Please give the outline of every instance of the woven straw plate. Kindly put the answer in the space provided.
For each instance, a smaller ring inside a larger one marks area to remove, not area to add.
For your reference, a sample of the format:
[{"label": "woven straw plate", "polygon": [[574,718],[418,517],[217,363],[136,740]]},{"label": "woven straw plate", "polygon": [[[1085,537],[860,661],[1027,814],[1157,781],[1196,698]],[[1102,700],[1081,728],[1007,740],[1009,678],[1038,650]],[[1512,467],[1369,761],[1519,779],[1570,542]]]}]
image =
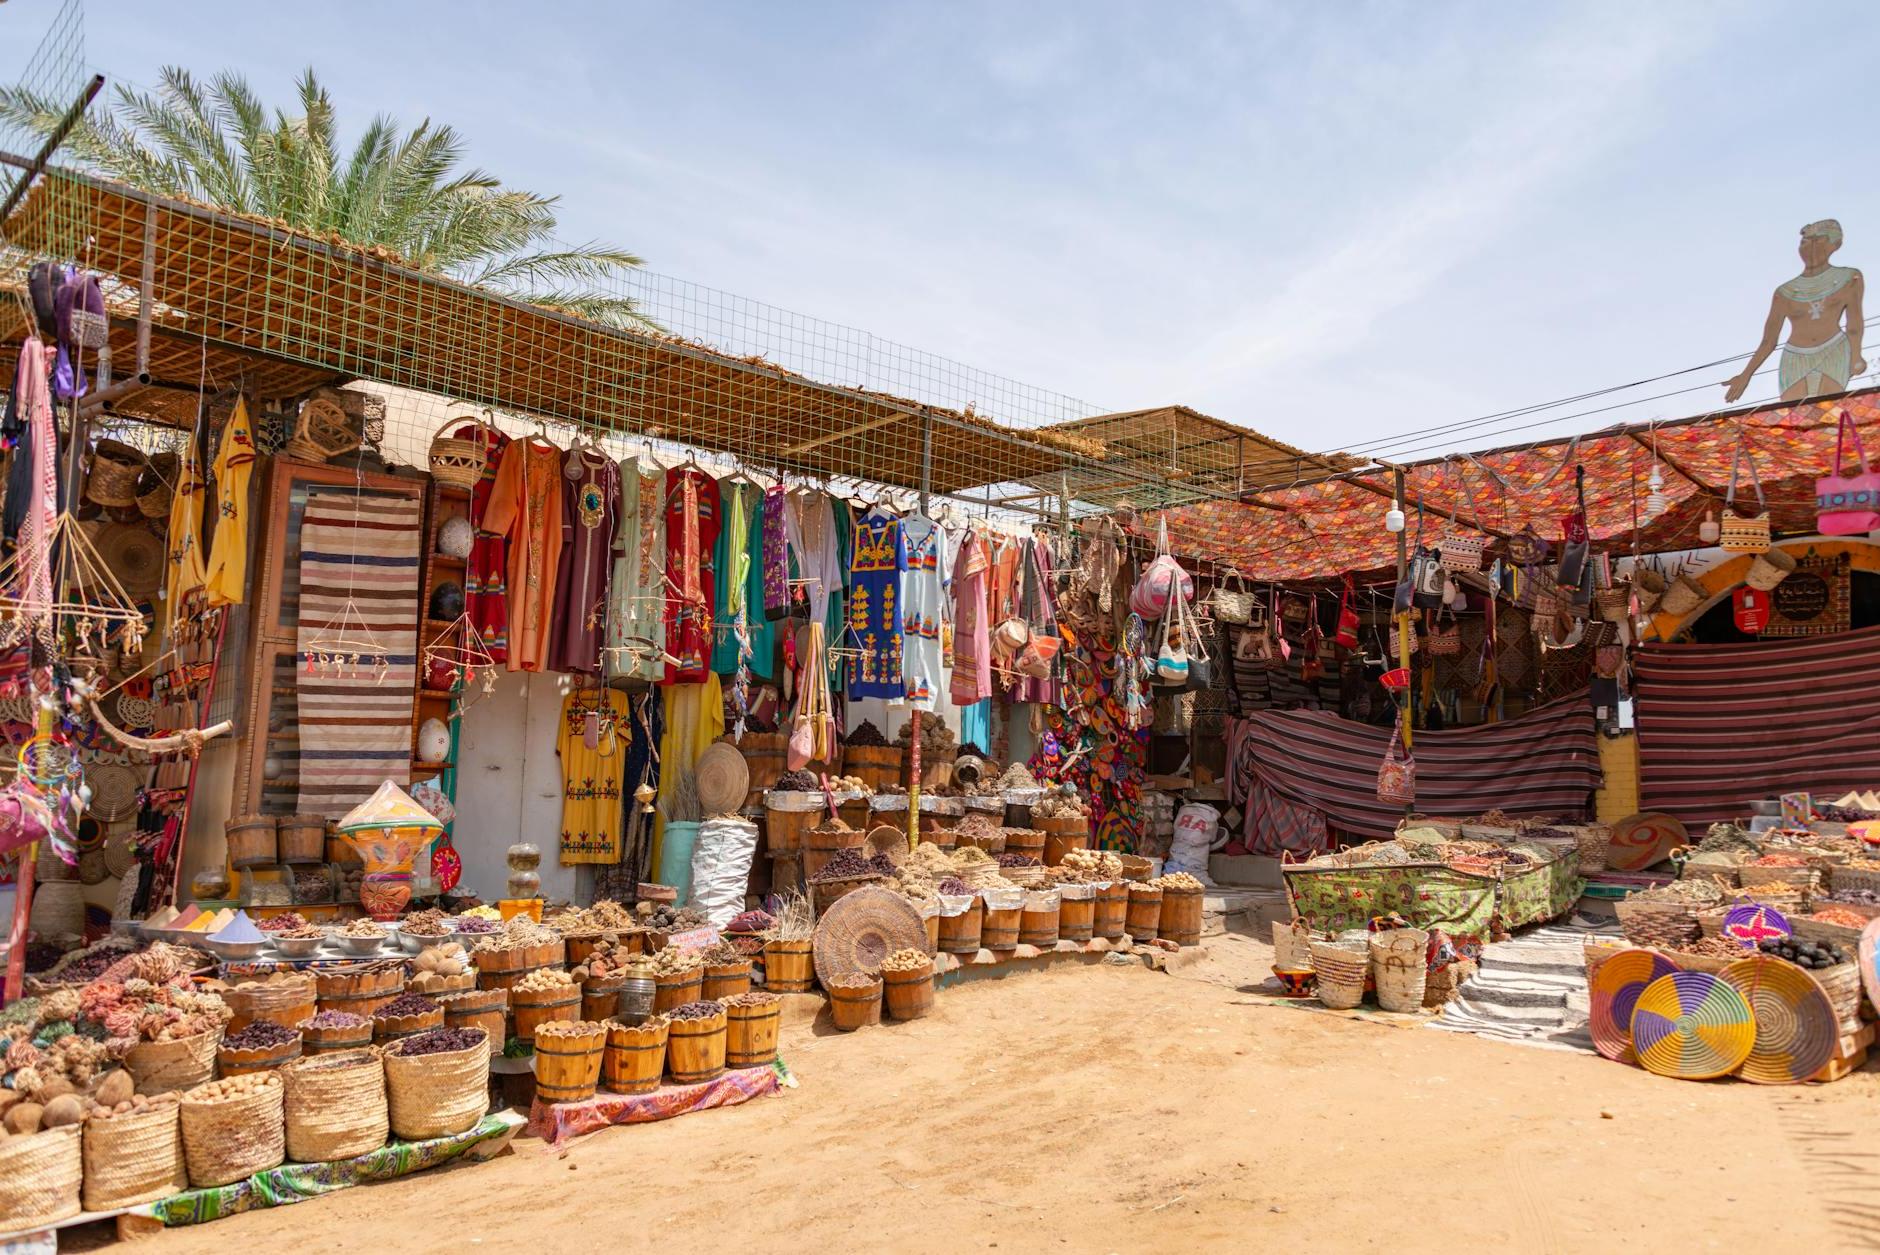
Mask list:
[{"label": "woven straw plate", "polygon": [[1880,917],[1876,917],[1866,925],[1856,946],[1857,965],[1869,1002],[1880,1008]]},{"label": "woven straw plate", "polygon": [[727,742],[714,742],[699,756],[694,773],[701,811],[706,816],[734,813],[741,807],[750,787],[749,766],[736,746]]},{"label": "woven straw plate", "polygon": [[1632,1020],[1633,1045],[1642,1066],[1656,1074],[1685,1079],[1709,1079],[1734,1072],[1747,1060],[1755,1044],[1757,1027],[1749,1004],[1734,986],[1708,973],[1679,971],[1654,980],[1638,997]]},{"label": "woven straw plate", "polygon": [[817,926],[813,941],[814,964],[819,979],[826,989],[841,977],[856,975],[877,976],[884,957],[899,949],[927,950],[926,928],[916,908],[896,893],[874,886],[865,886],[849,892],[828,907]]},{"label": "woven straw plate", "polygon": [[1744,1079],[1761,1084],[1799,1084],[1818,1072],[1832,1057],[1840,1034],[1835,1010],[1820,986],[1797,966],[1774,958],[1758,955],[1731,963],[1720,975],[1741,994],[1753,1011],[1755,1027],[1754,1046],[1737,1074]]},{"label": "woven straw plate", "polygon": [[1642,812],[1613,825],[1607,853],[1607,865],[1609,869],[1621,871],[1640,871],[1668,858],[1672,849],[1687,843],[1687,833],[1684,825],[1673,816],[1660,812]]},{"label": "woven straw plate", "polygon": [[137,792],[143,781],[142,774],[125,765],[114,763],[92,762],[85,765],[85,780],[93,791],[88,813],[103,823],[111,823],[130,818],[137,810]]},{"label": "woven straw plate", "polygon": [[1596,1049],[1603,1057],[1625,1063],[1636,1063],[1630,1026],[1635,1005],[1641,992],[1653,982],[1678,970],[1677,964],[1653,950],[1628,949],[1613,955],[1601,964],[1590,983],[1590,1031]]}]

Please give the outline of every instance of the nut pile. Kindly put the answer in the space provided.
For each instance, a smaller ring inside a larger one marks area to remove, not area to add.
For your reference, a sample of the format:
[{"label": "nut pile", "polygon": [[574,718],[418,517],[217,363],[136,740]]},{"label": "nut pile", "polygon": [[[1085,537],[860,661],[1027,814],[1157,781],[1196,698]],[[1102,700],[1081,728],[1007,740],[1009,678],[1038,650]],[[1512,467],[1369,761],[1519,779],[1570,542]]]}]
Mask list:
[{"label": "nut pile", "polygon": [[706,966],[739,965],[749,965],[750,958],[732,942],[721,940],[700,952],[700,956]]},{"label": "nut pile", "polygon": [[773,993],[759,992],[751,992],[732,996],[721,1001],[722,1005],[728,1007],[751,1008],[765,1008],[781,1003],[781,996]]},{"label": "nut pile", "polygon": [[322,939],[327,935],[325,929],[315,925],[308,924],[295,928],[272,931],[270,935],[276,940],[311,940]]},{"label": "nut pile", "polygon": [[1165,891],[1184,892],[1201,892],[1204,887],[1201,881],[1188,873],[1177,872],[1164,874],[1153,879],[1150,883],[1161,888]]},{"label": "nut pile", "polygon": [[390,1050],[402,1057],[455,1052],[471,1049],[483,1044],[487,1038],[485,1030],[478,1028],[436,1028],[404,1038],[392,1044]]},{"label": "nut pile", "polygon": [[910,948],[904,948],[891,953],[882,960],[881,971],[902,972],[917,971],[930,965],[931,960],[924,952]]},{"label": "nut pile", "polygon": [[370,919],[360,918],[350,922],[341,930],[339,935],[348,938],[384,940],[388,935],[387,930]]},{"label": "nut pile", "polygon": [[687,974],[703,967],[703,960],[698,952],[677,947],[669,946],[662,949],[653,956],[652,963],[653,970],[656,976],[670,976]]},{"label": "nut pile", "polygon": [[1088,817],[1090,812],[1087,803],[1073,793],[1054,792],[1046,795],[1030,809],[1034,818]]},{"label": "nut pile", "polygon": [[723,1003],[711,1000],[698,1000],[679,1005],[667,1013],[670,1020],[703,1020],[723,1013]]},{"label": "nut pile", "polygon": [[603,1023],[594,1021],[554,1021],[536,1027],[535,1037],[538,1042],[543,1038],[554,1039],[583,1037],[605,1029]]},{"label": "nut pile", "polygon": [[1115,880],[1122,878],[1123,868],[1120,857],[1113,852],[1101,850],[1081,849],[1066,852],[1061,865],[1084,873],[1094,880]]},{"label": "nut pile", "polygon": [[184,1093],[184,1101],[195,1103],[209,1103],[225,1101],[254,1095],[270,1087],[278,1087],[283,1083],[277,1071],[269,1070],[263,1072],[247,1073],[204,1083]]},{"label": "nut pile", "polygon": [[301,1034],[297,1031],[269,1021],[255,1020],[236,1032],[224,1036],[220,1044],[222,1049],[239,1050],[273,1049],[298,1040]]},{"label": "nut pile", "polygon": [[828,987],[844,989],[863,989],[879,986],[880,982],[878,977],[871,977],[861,973],[851,973],[833,977],[829,981],[825,982]]},{"label": "nut pile", "polygon": [[109,1105],[104,1104],[102,1092],[94,1101],[89,1114],[92,1120],[106,1120],[122,1115],[142,1114],[153,1109],[160,1109],[177,1105],[179,1098],[174,1092],[153,1096],[134,1094]]},{"label": "nut pile", "polygon": [[632,911],[612,899],[599,899],[589,908],[571,910],[556,918],[556,925],[567,935],[597,932],[619,932],[637,927]]},{"label": "nut pile", "polygon": [[535,993],[553,992],[574,987],[574,979],[566,972],[556,968],[539,968],[529,973],[512,987],[512,992]]}]

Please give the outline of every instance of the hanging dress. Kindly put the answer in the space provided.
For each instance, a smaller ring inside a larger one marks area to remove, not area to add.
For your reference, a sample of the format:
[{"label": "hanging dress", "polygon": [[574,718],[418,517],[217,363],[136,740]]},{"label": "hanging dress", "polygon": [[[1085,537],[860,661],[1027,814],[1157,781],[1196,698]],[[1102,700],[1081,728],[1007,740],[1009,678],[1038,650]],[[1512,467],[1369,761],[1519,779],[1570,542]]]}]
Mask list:
[{"label": "hanging dress", "polygon": [[698,684],[711,674],[712,622],[717,590],[712,558],[721,526],[721,503],[717,482],[695,465],[687,464],[666,472],[664,514],[666,525],[666,651],[677,661],[668,666],[662,684]]},{"label": "hanging dress", "polygon": [[614,566],[609,588],[608,635],[605,668],[607,675],[657,681],[664,672],[658,655],[664,638],[661,562],[664,546],[661,482],[656,475],[643,475],[637,459],[630,458],[620,461],[621,500],[613,550]]},{"label": "hanging dress", "polygon": [[[185,595],[206,583],[206,572],[200,538],[207,490],[197,462],[196,441],[192,438],[185,446],[179,467],[166,536],[167,579],[164,616],[166,628],[171,629],[171,641],[175,640],[173,629]],[[34,453],[39,452],[36,439]]]},{"label": "hanging dress", "polygon": [[[1055,608],[1049,575],[1054,559],[1049,543],[1040,535],[1024,541],[1019,558],[1015,596],[1018,611],[1034,633],[1057,635]],[[1057,699],[1057,685],[1054,679],[1020,676],[1014,686],[1011,699],[1015,702],[1054,704]]]},{"label": "hanging dress", "polygon": [[601,668],[601,651],[620,505],[618,470],[612,460],[596,450],[581,445],[568,454],[563,471],[562,553],[558,568],[550,668],[562,672],[598,675]]},{"label": "hanging dress", "polygon": [[[13,585],[7,591],[26,606],[42,645],[52,644],[52,531],[56,521],[59,486],[57,468],[58,437],[48,386],[47,347],[38,337],[29,337],[22,345],[16,377],[20,406],[26,413],[24,437],[14,459],[26,462],[26,475],[10,478],[8,508],[21,507]],[[187,561],[171,555],[168,615],[173,621],[182,592],[201,584],[201,557],[194,538],[199,534],[202,510],[201,480],[195,471],[194,440],[190,442],[182,472],[194,482],[193,516],[185,512],[183,487],[179,484],[171,518],[173,530],[180,518],[185,524]]]},{"label": "hanging dress", "polygon": [[760,511],[761,546],[758,550],[762,567],[763,609],[766,618],[773,621],[787,618],[790,612],[788,551],[786,513],[787,492],[778,484],[765,490]]},{"label": "hanging dress", "polygon": [[475,530],[464,582],[466,616],[492,661],[497,664],[505,664],[508,656],[506,577],[507,544],[503,535],[488,530],[485,517],[504,453],[510,444],[510,438],[492,427],[475,422],[457,430],[456,438],[483,440],[487,457],[480,478],[472,490],[470,519]]},{"label": "hanging dress", "polygon": [[944,532],[931,518],[911,514],[900,523],[905,563],[899,585],[903,632],[902,672],[906,700],[915,710],[934,711],[940,694],[948,690],[949,682],[944,662],[942,638],[947,592],[950,581]]},{"label": "hanging dress", "polygon": [[860,652],[850,662],[846,686],[850,698],[876,697],[898,702],[906,696],[901,670],[903,629],[898,590],[900,574],[905,568],[900,519],[876,505],[854,523],[847,646]]},{"label": "hanging dress", "polygon": [[247,519],[249,508],[250,486],[256,454],[245,399],[238,396],[223,435],[213,470],[217,493],[217,523],[204,576],[209,607],[238,604],[244,599],[247,573],[248,537]]},{"label": "hanging dress", "polygon": [[954,617],[954,659],[950,675],[950,699],[961,709],[961,745],[972,744],[990,752],[991,746],[990,698],[992,691],[991,653],[987,598],[991,561],[989,545],[977,529],[965,530],[953,569]]},{"label": "hanging dress", "polygon": [[509,671],[540,672],[546,668],[552,631],[552,617],[562,538],[563,451],[555,446],[527,438],[513,441],[506,451],[485,512],[485,528],[507,538],[507,618],[510,636],[507,666]]},{"label": "hanging dress", "polygon": [[[597,692],[572,692],[564,699],[557,739],[557,751],[562,768],[563,796],[558,858],[562,865],[619,862],[621,850],[623,787],[628,759],[631,714],[627,694],[604,686]],[[598,735],[592,748],[586,744],[586,727],[590,711],[598,716]]]},{"label": "hanging dress", "polygon": [[[762,560],[762,489],[747,480],[723,480],[719,484],[724,519],[713,558],[718,588],[712,670],[723,677],[736,674],[742,653],[749,647],[746,661],[753,675],[768,677],[774,672],[775,630],[765,611]],[[744,641],[740,642],[739,625],[743,623]]]}]

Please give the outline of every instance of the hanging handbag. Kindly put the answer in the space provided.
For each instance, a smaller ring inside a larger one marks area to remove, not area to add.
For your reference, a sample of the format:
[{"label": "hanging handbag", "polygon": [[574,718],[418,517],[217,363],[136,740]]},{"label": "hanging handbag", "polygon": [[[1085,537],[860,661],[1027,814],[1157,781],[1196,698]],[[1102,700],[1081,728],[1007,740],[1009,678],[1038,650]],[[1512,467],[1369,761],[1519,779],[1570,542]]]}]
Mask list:
[{"label": "hanging handbag", "polygon": [[1186,687],[1191,693],[1213,688],[1214,676],[1211,656],[1208,651],[1205,638],[1194,615],[1193,608],[1184,602],[1179,608],[1190,644],[1189,671]]},{"label": "hanging handbag", "polygon": [[1037,679],[1051,679],[1053,661],[1059,652],[1061,641],[1057,637],[1033,633],[1025,645],[1019,652],[1012,668],[1022,675]]},{"label": "hanging handbag", "polygon": [[1507,550],[1510,561],[1520,567],[1535,567],[1545,562],[1551,553],[1550,544],[1536,532],[1531,524],[1524,524],[1520,531],[1511,536],[1507,544]]},{"label": "hanging handbag", "polygon": [[[1771,539],[1771,523],[1765,496],[1746,436],[1739,430],[1738,438],[1720,524],[1719,547],[1731,553],[1760,553],[1769,547]],[[1758,500],[1758,513],[1753,516],[1740,515],[1735,508],[1739,467],[1747,460],[1752,484]]]},{"label": "hanging handbag", "polygon": [[1403,745],[1401,727],[1394,727],[1390,744],[1385,757],[1378,770],[1376,795],[1380,801],[1394,805],[1412,805],[1416,797],[1414,757]]},{"label": "hanging handbag", "polygon": [[1421,549],[1411,564],[1411,574],[1414,581],[1413,603],[1415,607],[1434,609],[1444,605],[1447,583],[1447,577],[1439,553],[1434,549]]},{"label": "hanging handbag", "polygon": [[1180,688],[1185,687],[1188,676],[1188,655],[1181,636],[1176,613],[1163,616],[1163,629],[1161,641],[1154,664],[1154,677],[1159,686]]},{"label": "hanging handbag", "polygon": [[1340,648],[1352,650],[1358,647],[1359,614],[1351,604],[1355,591],[1355,581],[1349,573],[1344,576],[1344,587],[1341,595],[1333,643]]},{"label": "hanging handbag", "polygon": [[1280,602],[1280,617],[1283,623],[1298,625],[1306,623],[1313,611],[1313,602],[1306,596],[1288,593]]},{"label": "hanging handbag", "polygon": [[1576,467],[1576,488],[1579,507],[1562,519],[1562,552],[1556,574],[1558,583],[1562,589],[1573,589],[1579,585],[1590,553],[1590,536],[1588,531],[1584,489],[1584,466]]},{"label": "hanging handbag", "polygon": [[1315,623],[1307,629],[1301,647],[1301,680],[1310,683],[1319,679],[1325,674],[1326,666],[1322,655],[1323,636]]},{"label": "hanging handbag", "polygon": [[1158,546],[1157,555],[1138,579],[1130,594],[1131,611],[1148,620],[1160,618],[1167,612],[1171,601],[1176,595],[1188,600],[1194,596],[1193,579],[1169,553],[1165,515],[1158,521]]},{"label": "hanging handbag", "polygon": [[1210,604],[1216,619],[1230,624],[1247,625],[1252,621],[1256,606],[1256,597],[1236,568],[1230,569],[1224,579],[1214,589],[1211,595]]},{"label": "hanging handbag", "polygon": [[1029,641],[1031,635],[1029,626],[1024,619],[1013,615],[1000,622],[993,633],[995,643],[1009,653],[1015,654],[1023,649]]},{"label": "hanging handbag", "polygon": [[1446,657],[1459,655],[1462,648],[1461,634],[1453,611],[1446,609],[1438,615],[1437,621],[1427,633],[1426,648],[1431,656]]},{"label": "hanging handbag", "polygon": [[[1461,572],[1476,572],[1481,570],[1487,546],[1487,537],[1478,531],[1452,531],[1439,542],[1438,550],[1444,571]],[[1481,524],[1481,513],[1479,503],[1470,485],[1464,468],[1458,464],[1456,468],[1457,481],[1469,498],[1473,521],[1478,528]],[[1452,519],[1450,527],[1460,529],[1462,525]]]},{"label": "hanging handbag", "polygon": [[[1818,529],[1824,535],[1856,535],[1880,529],[1880,474],[1870,469],[1859,429],[1844,409],[1840,414],[1833,474],[1816,480]],[[1843,474],[1843,457],[1850,433],[1860,471],[1854,475]]]}]

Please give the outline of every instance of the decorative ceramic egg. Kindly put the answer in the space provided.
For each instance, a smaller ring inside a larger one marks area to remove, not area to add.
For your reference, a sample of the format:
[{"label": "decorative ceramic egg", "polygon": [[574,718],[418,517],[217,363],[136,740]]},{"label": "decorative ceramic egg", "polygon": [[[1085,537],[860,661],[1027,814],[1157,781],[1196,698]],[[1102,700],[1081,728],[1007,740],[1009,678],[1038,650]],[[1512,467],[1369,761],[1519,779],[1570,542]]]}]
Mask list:
[{"label": "decorative ceramic egg", "polygon": [[277,780],[282,777],[284,770],[283,762],[278,756],[270,755],[264,759],[263,770],[264,779],[271,780]]},{"label": "decorative ceramic egg", "polygon": [[447,762],[450,752],[450,734],[447,726],[441,719],[431,718],[425,720],[418,730],[417,745],[420,760],[430,763]]},{"label": "decorative ceramic egg", "polygon": [[466,517],[459,515],[448,519],[439,530],[437,540],[438,551],[447,556],[462,559],[468,558],[472,548],[474,537],[472,525]]}]

